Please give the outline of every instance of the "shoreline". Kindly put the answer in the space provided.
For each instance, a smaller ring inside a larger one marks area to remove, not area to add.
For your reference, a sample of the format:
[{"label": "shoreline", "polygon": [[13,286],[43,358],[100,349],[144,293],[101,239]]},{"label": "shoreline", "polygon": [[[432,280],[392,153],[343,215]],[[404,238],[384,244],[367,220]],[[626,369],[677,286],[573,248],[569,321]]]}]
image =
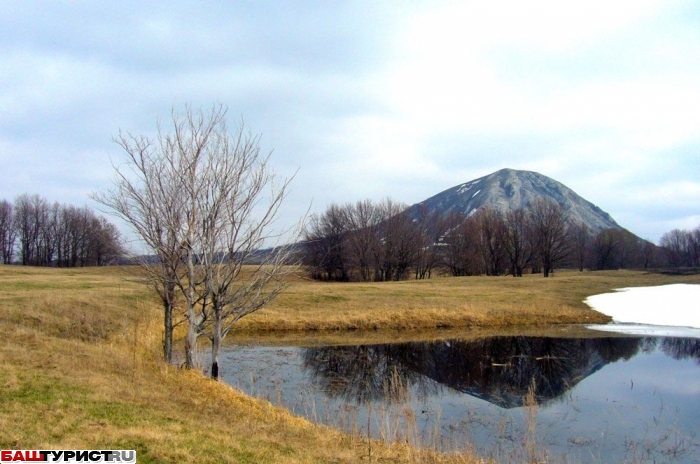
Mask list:
[{"label": "shoreline", "polygon": [[[226,459],[253,462],[366,462],[368,445],[366,438],[347,435],[309,422],[206,377],[201,371],[187,371],[165,364],[162,358],[162,311],[155,297],[131,269],[119,268],[52,269],[0,266],[0,301],[5,309],[0,313],[0,368],[4,371],[0,421],[14,426],[0,429],[0,441],[6,449],[34,449],[57,448],[88,449],[104,445],[137,450],[139,462],[221,462]],[[535,321],[535,330],[552,325],[553,316],[590,317],[596,314],[581,302],[588,296],[623,287],[672,283],[698,283],[698,276],[668,276],[627,271],[596,273],[561,272],[549,280],[539,276],[442,278],[420,281],[336,285],[304,281],[292,281],[287,292],[267,308],[243,319],[227,341],[235,341],[237,337],[260,340],[262,334],[297,335],[288,329],[312,325],[337,327],[330,335],[350,334],[364,337],[368,333],[337,328],[364,324],[377,342],[421,333],[415,328],[446,321],[460,321],[478,333],[487,333],[486,325],[524,331],[512,321]],[[372,454],[377,461],[459,464],[482,462],[479,458],[468,454],[448,455],[418,450],[403,443],[372,442]],[[401,329],[387,332],[377,329],[398,319],[410,320]],[[325,337],[327,332],[315,331],[313,337]],[[456,333],[463,329],[454,329],[441,332]]]}]

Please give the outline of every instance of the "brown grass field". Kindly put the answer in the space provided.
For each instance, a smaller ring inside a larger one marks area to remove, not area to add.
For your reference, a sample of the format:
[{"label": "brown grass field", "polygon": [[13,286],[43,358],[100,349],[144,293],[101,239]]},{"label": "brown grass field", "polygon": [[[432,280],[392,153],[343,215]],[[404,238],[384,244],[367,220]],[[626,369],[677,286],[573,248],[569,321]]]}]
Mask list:
[{"label": "brown grass field", "polygon": [[266,308],[240,321],[237,331],[242,334],[288,331],[357,331],[392,330],[401,332],[431,329],[479,329],[553,325],[558,324],[603,323],[610,321],[608,317],[591,310],[583,301],[588,296],[624,287],[662,285],[672,283],[700,283],[700,275],[671,276],[650,272],[626,271],[586,272],[563,271],[550,278],[544,278],[540,275],[527,275],[521,278],[505,277],[449,277],[381,283],[323,283],[300,279],[292,282],[285,292]]},{"label": "brown grass field", "polygon": [[[371,461],[367,440],[313,424],[286,411],[212,381],[199,372],[186,371],[162,363],[160,351],[162,329],[157,301],[132,270],[123,268],[51,269],[0,266],[0,449],[136,449],[139,463],[195,462],[200,463],[237,462],[343,463],[362,462],[471,463],[480,461],[467,453],[451,455],[416,449],[401,443],[371,443]],[[673,277],[641,272],[563,273],[547,280],[535,275],[522,278],[448,278],[380,284],[325,284],[296,279],[271,306],[241,321],[231,338],[252,341],[271,334],[299,337],[300,332],[320,339],[352,330],[355,335],[368,334],[376,340],[418,336],[423,329],[447,328],[450,334],[498,328],[520,331],[522,327],[607,320],[580,302],[587,296],[620,287],[686,282],[700,283],[699,276]]]}]

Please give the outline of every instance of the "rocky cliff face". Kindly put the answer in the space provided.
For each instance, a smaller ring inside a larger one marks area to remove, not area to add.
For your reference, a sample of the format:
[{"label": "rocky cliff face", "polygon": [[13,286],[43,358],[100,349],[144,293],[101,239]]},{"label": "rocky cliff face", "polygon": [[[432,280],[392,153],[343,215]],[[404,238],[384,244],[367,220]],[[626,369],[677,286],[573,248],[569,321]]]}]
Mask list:
[{"label": "rocky cliff face", "polygon": [[410,207],[408,212],[416,217],[420,208],[424,208],[430,211],[437,211],[445,215],[453,211],[469,215],[474,214],[479,208],[492,208],[504,213],[509,210],[521,208],[527,209],[537,198],[549,198],[559,203],[567,214],[567,219],[570,223],[583,222],[595,233],[606,228],[621,228],[611,216],[561,183],[536,172],[507,169],[503,169],[489,175],[453,187]]}]

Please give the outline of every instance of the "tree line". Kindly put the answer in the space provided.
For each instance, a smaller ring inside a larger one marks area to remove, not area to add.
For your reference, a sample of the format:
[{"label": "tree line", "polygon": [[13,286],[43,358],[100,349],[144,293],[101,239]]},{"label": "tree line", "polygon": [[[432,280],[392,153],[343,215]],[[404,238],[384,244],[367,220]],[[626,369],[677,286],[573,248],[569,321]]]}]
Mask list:
[{"label": "tree line", "polygon": [[693,230],[679,229],[675,229],[662,235],[660,240],[660,244],[664,251],[668,263],[670,267],[700,267],[700,225]]},{"label": "tree line", "polygon": [[305,231],[302,249],[303,261],[313,279],[331,281],[379,281],[428,278],[436,272],[455,276],[486,275],[492,276],[503,275],[522,276],[524,272],[542,273],[546,278],[557,268],[601,270],[627,268],[634,269],[683,264],[697,267],[700,238],[700,228],[693,232],[674,231],[661,238],[662,249],[622,228],[610,228],[594,233],[585,223],[569,221],[563,207],[551,199],[540,198],[527,208],[510,211],[504,214],[489,208],[482,208],[469,215],[453,212],[445,216],[422,208],[412,215],[406,205],[387,199],[377,203],[367,200],[342,205],[332,204],[321,214],[312,215]]},{"label": "tree line", "polygon": [[19,263],[23,265],[67,267],[98,266],[116,263],[124,254],[121,238],[117,228],[103,217],[96,215],[90,208],[53,203],[36,194],[23,194],[16,198],[14,203],[4,200],[0,201],[0,252],[3,264]]}]

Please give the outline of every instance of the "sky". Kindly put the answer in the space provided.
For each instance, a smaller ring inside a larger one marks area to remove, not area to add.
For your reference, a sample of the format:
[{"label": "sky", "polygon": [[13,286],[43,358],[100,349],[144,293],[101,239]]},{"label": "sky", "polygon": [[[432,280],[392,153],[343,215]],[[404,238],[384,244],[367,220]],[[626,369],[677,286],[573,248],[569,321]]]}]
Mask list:
[{"label": "sky", "polygon": [[259,135],[262,152],[272,152],[272,167],[281,178],[294,176],[278,222],[292,225],[307,213],[322,213],[329,204],[389,198],[411,205],[452,187],[505,168],[535,171],[561,182],[611,215],[620,225],[653,242],[674,228],[692,229],[700,225],[700,1],[561,1],[246,1],[224,2],[0,1],[0,199],[12,201],[22,193],[39,194],[52,202],[99,208],[88,195],[111,187],[115,167],[125,160],[113,138],[121,131],[153,137],[160,122],[165,131],[172,110],[224,104],[232,122],[243,121],[251,132]]}]

